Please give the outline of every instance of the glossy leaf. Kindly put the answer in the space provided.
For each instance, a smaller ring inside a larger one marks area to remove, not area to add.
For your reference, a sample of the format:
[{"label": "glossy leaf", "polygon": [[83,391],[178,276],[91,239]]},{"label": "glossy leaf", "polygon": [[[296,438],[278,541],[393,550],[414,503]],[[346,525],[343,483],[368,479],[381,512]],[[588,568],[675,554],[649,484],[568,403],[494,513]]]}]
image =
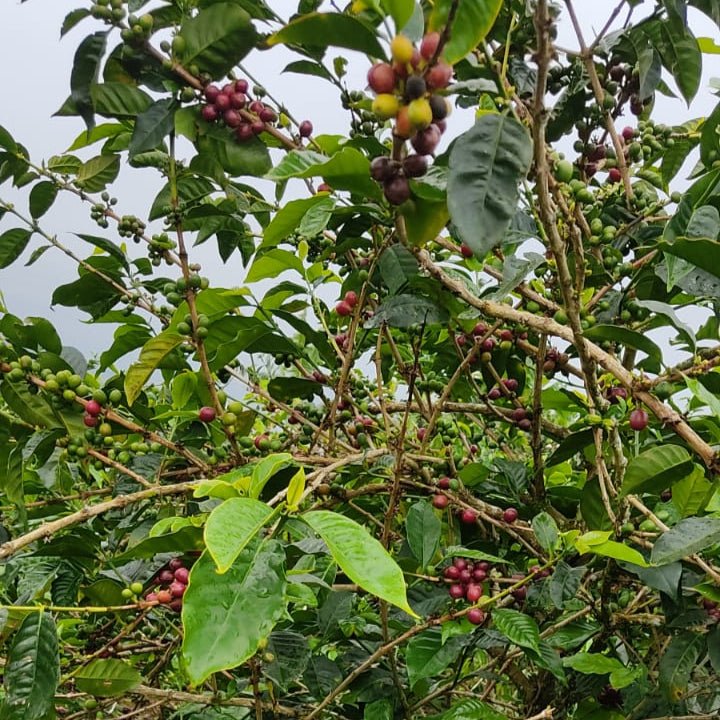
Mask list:
[{"label": "glossy leaf", "polygon": [[273,509],[264,503],[251,498],[230,498],[214,509],[208,518],[204,533],[205,544],[217,567],[219,573],[226,573],[239,555],[265,525],[273,514]]},{"label": "glossy leaf", "polygon": [[47,181],[43,181],[34,185],[30,193],[29,200],[29,204],[31,216],[35,219],[39,218],[47,212],[53,204],[58,192],[58,187],[55,182]]},{"label": "glossy leaf", "polygon": [[402,245],[394,244],[385,249],[380,256],[378,265],[383,282],[387,286],[391,293],[395,294],[420,272],[417,261],[410,251]]},{"label": "glossy leaf", "polygon": [[85,692],[97,697],[110,697],[121,695],[138,686],[142,682],[142,677],[139,671],[129,664],[120,659],[93,659],[75,675],[76,688],[81,692]]},{"label": "glossy leaf", "polygon": [[561,560],[556,566],[552,574],[548,583],[548,590],[550,598],[556,608],[562,609],[565,602],[574,599],[586,570],[585,566],[573,567]]},{"label": "glossy leaf", "polygon": [[116,118],[133,118],[146,111],[153,103],[152,97],[140,88],[120,82],[107,82],[93,86],[91,91],[96,113],[105,116]]},{"label": "glossy leaf", "polygon": [[94,124],[94,106],[91,94],[91,87],[96,81],[99,73],[100,63],[105,52],[107,36],[107,32],[99,31],[83,39],[78,47],[74,57],[73,66],[70,80],[71,90],[70,98],[78,114],[80,114],[89,130]]},{"label": "glossy leaf", "polygon": [[268,677],[282,690],[286,692],[294,681],[305,671],[311,654],[308,639],[302,634],[283,630],[273,632],[268,639],[267,652],[274,656],[274,660],[263,663],[263,673]]},{"label": "glossy leaf", "polygon": [[103,155],[92,158],[81,165],[77,172],[77,181],[83,189],[89,192],[98,192],[105,189],[107,185],[115,180],[119,172],[120,166],[120,156],[115,154]]},{"label": "glossy leaf", "polygon": [[185,17],[178,36],[184,39],[186,45],[180,57],[185,66],[197,65],[201,72],[207,72],[213,77],[221,77],[236,65],[254,46],[256,39],[256,31],[247,12],[234,2],[218,2],[204,8],[202,12],[193,17]]},{"label": "glossy leaf", "polygon": [[401,569],[377,540],[369,534],[367,530],[349,518],[334,512],[326,511],[313,511],[303,514],[302,518],[327,544],[335,561],[343,572],[354,582],[368,592],[398,607],[414,617],[418,617],[408,604],[404,577]]},{"label": "glossy leaf", "polygon": [[559,541],[558,527],[552,517],[547,512],[541,512],[532,519],[532,528],[536,538],[542,547],[547,551],[553,553],[557,546]]},{"label": "glossy leaf", "polygon": [[306,486],[306,480],[304,468],[300,468],[293,476],[288,483],[287,498],[287,506],[289,512],[297,512],[299,508],[299,504]]},{"label": "glossy leaf", "polygon": [[381,0],[381,3],[386,12],[391,15],[395,23],[395,27],[398,32],[404,28],[412,16],[415,8],[415,0]]},{"label": "glossy leaf", "polygon": [[4,702],[0,709],[0,715],[9,720],[39,720],[54,708],[56,688],[60,678],[59,663],[59,651],[55,624],[50,614],[39,611],[28,614],[23,621],[16,633],[6,661],[3,684],[5,692]]},{"label": "glossy leaf", "polygon": [[694,515],[704,510],[713,494],[715,487],[711,481],[706,478],[704,469],[700,466],[696,465],[693,472],[680,481],[673,485],[672,494],[672,503],[682,518]]},{"label": "glossy leaf", "polygon": [[600,324],[590,327],[585,333],[588,338],[594,342],[605,341],[610,340],[614,342],[620,342],[629,347],[640,350],[646,354],[659,368],[662,363],[662,354],[658,345],[645,335],[635,331],[615,325],[608,325]]},{"label": "glossy leaf", "polygon": [[652,491],[657,495],[685,477],[693,471],[693,461],[685,447],[674,445],[654,446],[629,461],[621,490],[621,495]]},{"label": "glossy leaf", "polygon": [[532,144],[526,129],[514,118],[497,114],[487,114],[480,117],[472,128],[456,139],[450,152],[448,182],[448,208],[451,219],[464,242],[481,258],[501,241],[517,208],[519,193],[519,184],[527,173],[532,155]]},{"label": "glossy leaf", "polygon": [[12,264],[22,253],[26,247],[33,233],[29,230],[22,228],[15,228],[4,232],[0,237],[0,268],[5,268]]},{"label": "glossy leaf", "polygon": [[[451,27],[450,39],[443,53],[444,58],[452,64],[462,59],[481,42],[492,28],[499,12],[503,5],[502,0],[460,0],[457,9],[455,19]],[[429,21],[429,28],[433,30],[441,30],[446,26],[451,8],[453,4],[452,0],[437,0],[434,4]]]},{"label": "glossy leaf", "polygon": [[687,690],[690,675],[696,667],[699,656],[705,645],[705,637],[699,633],[685,632],[674,637],[660,659],[658,667],[660,684],[669,700],[673,702],[679,701]]},{"label": "glossy leaf", "polygon": [[287,466],[292,460],[292,455],[288,453],[277,453],[269,456],[261,460],[254,466],[252,474],[249,492],[250,497],[257,499],[270,478],[281,469]]},{"label": "glossy leaf", "polygon": [[441,535],[442,524],[429,503],[420,501],[414,504],[408,509],[406,520],[407,542],[413,554],[423,568],[429,565],[438,549]]},{"label": "glossy leaf", "polygon": [[539,652],[539,645],[540,641],[539,630],[535,621],[527,615],[518,611],[505,608],[493,610],[492,615],[494,626],[508,638],[513,644]]},{"label": "glossy leaf", "polygon": [[341,47],[362,52],[374,57],[383,58],[385,54],[373,30],[357,18],[339,13],[310,13],[298,17],[268,39],[268,44],[273,45],[281,43],[299,45],[314,48],[324,48],[330,46]]},{"label": "glossy leaf", "polygon": [[418,681],[438,675],[457,659],[464,646],[468,644],[470,639],[468,635],[460,635],[449,638],[444,643],[441,627],[433,627],[424,631],[410,640],[407,645],[406,658],[409,686],[414,687]]},{"label": "glossy leaf", "polygon": [[170,353],[184,341],[183,336],[169,331],[165,331],[150,339],[144,346],[138,360],[130,366],[125,377],[124,388],[128,405],[132,405],[151,375],[165,358]]},{"label": "glossy leaf", "polygon": [[674,562],[688,556],[701,551],[720,541],[720,517],[708,517],[690,517],[682,520],[673,527],[663,533],[655,543],[651,555],[652,562],[660,565]]},{"label": "glossy leaf", "polygon": [[203,553],[192,568],[188,586],[183,599],[182,619],[184,631],[183,652],[189,677],[196,686],[214,672],[236,667],[253,655],[285,611],[285,594],[286,582],[284,568],[285,554],[280,544],[273,540],[256,540],[245,548],[228,571],[221,575],[217,574],[214,562],[208,552]]},{"label": "glossy leaf", "polygon": [[129,154],[131,158],[139,154],[156,148],[163,142],[164,138],[174,130],[174,116],[178,105],[173,98],[157,100],[153,105],[144,112],[137,116],[129,149]]},{"label": "glossy leaf", "polygon": [[370,320],[365,323],[365,327],[370,328],[381,327],[384,323],[391,327],[407,328],[413,325],[434,325],[445,322],[447,318],[447,312],[432,301],[417,295],[404,294],[390,297],[379,306]]}]

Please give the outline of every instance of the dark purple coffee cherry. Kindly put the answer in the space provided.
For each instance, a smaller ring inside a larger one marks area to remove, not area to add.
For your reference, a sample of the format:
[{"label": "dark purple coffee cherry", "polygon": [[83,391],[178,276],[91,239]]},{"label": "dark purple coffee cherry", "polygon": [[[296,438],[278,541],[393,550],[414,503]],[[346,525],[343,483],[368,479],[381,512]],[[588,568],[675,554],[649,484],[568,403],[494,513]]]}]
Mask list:
[{"label": "dark purple coffee cherry", "polygon": [[398,168],[397,163],[386,156],[380,156],[372,159],[370,166],[370,174],[373,179],[379,182],[383,182],[389,180],[397,174]]},{"label": "dark purple coffee cherry", "polygon": [[393,205],[399,205],[408,200],[411,196],[411,192],[408,180],[404,177],[399,175],[385,182],[383,190],[386,199]]},{"label": "dark purple coffee cherry", "polygon": [[422,155],[414,154],[406,157],[403,161],[403,170],[406,177],[411,178],[419,177],[423,175],[427,172],[428,164],[426,158]]},{"label": "dark purple coffee cherry", "polygon": [[432,95],[429,99],[430,105],[432,112],[433,121],[443,120],[448,116],[448,107],[446,99],[442,96],[438,95]]},{"label": "dark purple coffee cherry", "polygon": [[411,143],[416,152],[421,155],[428,155],[434,152],[441,138],[441,132],[436,124],[431,124],[427,129],[417,132],[411,140]]},{"label": "dark purple coffee cherry", "polygon": [[405,85],[405,96],[407,100],[412,100],[420,98],[424,96],[427,90],[426,83],[422,77],[414,75],[408,78]]},{"label": "dark purple coffee cherry", "polygon": [[305,120],[300,123],[298,130],[300,137],[306,138],[311,136],[313,132],[313,125],[309,120]]}]

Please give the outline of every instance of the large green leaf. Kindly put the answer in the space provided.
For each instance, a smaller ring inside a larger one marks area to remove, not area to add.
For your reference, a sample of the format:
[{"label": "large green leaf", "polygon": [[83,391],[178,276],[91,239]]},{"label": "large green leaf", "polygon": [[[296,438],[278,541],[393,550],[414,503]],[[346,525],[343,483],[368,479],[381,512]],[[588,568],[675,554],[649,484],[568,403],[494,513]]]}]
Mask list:
[{"label": "large green leaf", "polygon": [[620,660],[597,653],[582,652],[563,659],[563,665],[584,674],[609,674],[611,686],[617,689],[627,686],[636,679],[639,669],[625,667]]},{"label": "large green leaf", "polygon": [[165,98],[157,101],[144,112],[137,116],[129,149],[129,154],[131,158],[138,154],[154,149],[160,145],[166,136],[174,130],[174,116],[178,106],[177,102],[172,98]]},{"label": "large green leaf", "polygon": [[204,532],[205,544],[215,563],[219,573],[225,573],[231,566],[241,552],[273,515],[273,509],[264,503],[251,498],[232,498],[227,500],[213,510],[208,518]]},{"label": "large green leaf", "polygon": [[137,362],[131,365],[125,377],[124,387],[128,405],[132,405],[150,376],[158,367],[165,357],[184,341],[183,336],[169,331],[165,331],[150,339],[144,346]]},{"label": "large green leaf", "polygon": [[495,710],[492,705],[476,699],[465,699],[455,703],[447,710],[439,714],[433,715],[425,716],[427,720],[508,720],[508,716]]},{"label": "large green leaf", "polygon": [[407,541],[413,554],[423,568],[429,565],[438,549],[442,527],[442,523],[428,502],[421,501],[414,504],[409,508],[406,519]]},{"label": "large green leaf", "polygon": [[5,231],[0,237],[0,268],[8,267],[11,264],[20,256],[27,245],[32,235],[32,231],[22,228],[16,228]]},{"label": "large green leaf", "polygon": [[589,328],[586,332],[586,337],[594,342],[609,340],[615,342],[620,342],[628,347],[640,350],[648,355],[648,356],[659,368],[662,363],[662,354],[660,349],[657,344],[644,334],[625,328],[614,325],[608,325],[600,324]]},{"label": "large green leaf", "polygon": [[82,164],[78,170],[76,179],[79,187],[89,192],[98,192],[104,189],[106,185],[114,181],[119,172],[120,166],[120,156],[116,154],[103,154],[90,159]]},{"label": "large green leaf", "polygon": [[382,58],[385,54],[374,30],[358,19],[349,15],[337,13],[308,13],[298,17],[268,39],[268,44],[273,45],[281,43],[301,45],[316,48],[324,48],[330,46],[342,47],[362,52],[374,57]]},{"label": "large green leaf", "polygon": [[392,16],[395,23],[396,30],[399,31],[406,25],[412,16],[415,8],[415,4],[414,0],[381,0],[381,3],[386,12]]},{"label": "large green leaf", "polygon": [[146,111],[153,103],[152,97],[140,88],[120,82],[107,82],[92,86],[91,94],[97,114],[115,118],[130,118],[135,117]]},{"label": "large green leaf", "polygon": [[696,464],[693,471],[683,479],[673,485],[672,494],[672,502],[681,517],[692,516],[705,509],[715,489],[714,484],[706,478],[704,468]]},{"label": "large green leaf", "polygon": [[659,682],[670,702],[678,702],[686,692],[691,674],[696,667],[700,653],[705,646],[705,638],[701,633],[685,632],[674,637],[660,659],[658,667],[659,673]]},{"label": "large green leaf", "polygon": [[142,680],[142,676],[138,670],[122,660],[116,659],[96,659],[91,661],[75,674],[76,687],[80,691],[99,697],[110,697],[123,694],[140,684]]},{"label": "large green leaf", "polygon": [[417,260],[407,248],[400,244],[393,244],[386,248],[380,256],[378,266],[383,282],[393,295],[402,288],[414,277],[418,275],[419,269]]},{"label": "large green leaf", "polygon": [[391,327],[406,328],[415,325],[434,325],[446,322],[448,313],[434,301],[417,295],[404,294],[391,297],[381,303],[370,320],[364,324],[366,328],[381,327],[384,323]]},{"label": "large green leaf", "polygon": [[449,638],[444,643],[442,628],[434,627],[424,631],[410,640],[407,646],[406,657],[408,681],[411,688],[421,679],[432,677],[440,673],[453,662],[470,639],[468,635],[457,635]]},{"label": "large green leaf", "polygon": [[250,283],[269,278],[274,278],[288,270],[294,270],[303,275],[303,265],[296,253],[278,248],[274,248],[256,257],[248,271],[246,278],[246,282]]},{"label": "large green leaf", "polygon": [[285,554],[281,545],[275,540],[256,540],[245,548],[228,571],[221,575],[216,572],[215,564],[208,552],[204,552],[193,566],[186,593],[183,598],[182,620],[184,629],[183,655],[186,661],[188,674],[194,685],[203,682],[211,673],[238,666],[254,654],[263,640],[267,638],[273,627],[285,611],[285,597],[286,582],[284,568]]},{"label": "large green leaf", "polygon": [[265,486],[272,476],[287,465],[292,461],[292,455],[289,453],[278,453],[269,456],[258,462],[253,469],[249,490],[249,494],[252,498],[257,499]]},{"label": "large green leaf", "polygon": [[178,35],[185,40],[185,48],[180,56],[184,66],[197,65],[200,71],[209,73],[212,77],[220,77],[230,70],[254,47],[256,40],[256,33],[249,14],[235,2],[219,2],[204,8],[196,16],[185,18]]},{"label": "large green leaf", "polygon": [[720,541],[720,517],[709,517],[690,517],[682,520],[676,525],[668,530],[655,542],[651,555],[652,562],[660,565],[674,562],[687,556],[701,551]]},{"label": "large green leaf", "polygon": [[[443,55],[452,65],[463,58],[483,40],[494,24],[498,14],[503,5],[503,0],[459,0],[456,16],[451,28],[450,39],[444,50]],[[435,0],[428,24],[431,30],[442,30],[448,22],[450,10],[456,0]]]},{"label": "large green leaf", "polygon": [[415,617],[417,616],[408,604],[404,577],[402,571],[385,549],[367,530],[348,517],[329,511],[314,511],[303,514],[302,518],[326,543],[335,561],[348,578],[368,592],[393,604]]},{"label": "large green leaf", "polygon": [[31,215],[35,220],[45,214],[51,207],[58,193],[58,187],[56,183],[49,181],[42,181],[33,186],[29,196],[29,206]]},{"label": "large green leaf", "polygon": [[74,57],[70,81],[71,89],[70,99],[77,113],[81,115],[89,129],[94,125],[94,106],[91,94],[91,86],[96,82],[102,57],[106,49],[107,31],[99,31],[87,37],[79,44]]},{"label": "large green leaf", "polygon": [[522,124],[509,115],[487,114],[480,117],[472,128],[460,136],[454,143],[450,152],[448,180],[448,209],[452,220],[464,242],[469,245],[477,256],[482,257],[494,246],[500,242],[517,208],[519,194],[518,187],[528,170],[532,155],[532,145],[529,134]]},{"label": "large green leaf", "polygon": [[43,717],[55,707],[54,697],[59,679],[59,652],[55,624],[51,615],[44,612],[32,612],[25,618],[17,631],[5,665],[3,682],[5,693],[4,703],[0,708],[0,716],[5,720],[36,720]]},{"label": "large green leaf", "polygon": [[626,495],[631,493],[652,492],[657,495],[684,478],[693,471],[693,464],[691,456],[685,448],[677,445],[662,445],[653,447],[633,458],[628,464],[621,491],[621,495]]},{"label": "large green leaf", "polygon": [[279,163],[266,174],[267,178],[275,181],[288,179],[293,177],[302,178],[321,176],[336,190],[346,190],[370,197],[380,198],[379,185],[371,179],[369,173],[369,160],[360,151],[350,147],[345,147],[330,157],[311,150],[294,150],[285,155]]},{"label": "large green leaf", "polygon": [[492,617],[494,627],[504,634],[511,642],[523,648],[529,648],[539,653],[539,647],[540,639],[538,626],[532,618],[518,611],[505,608],[493,610]]},{"label": "large green leaf", "polygon": [[307,215],[320,207],[331,211],[335,205],[334,198],[321,194],[306,198],[289,201],[278,211],[264,230],[262,247],[273,247],[296,231]]}]

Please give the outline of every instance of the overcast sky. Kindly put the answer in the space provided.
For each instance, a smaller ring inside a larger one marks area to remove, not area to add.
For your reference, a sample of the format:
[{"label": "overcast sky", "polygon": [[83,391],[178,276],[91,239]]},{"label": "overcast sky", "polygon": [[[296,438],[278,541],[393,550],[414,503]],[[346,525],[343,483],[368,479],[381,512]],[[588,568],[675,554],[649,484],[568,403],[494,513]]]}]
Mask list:
[{"label": "overcast sky", "polygon": [[[0,12],[0,64],[4,98],[0,110],[0,123],[28,148],[34,161],[61,153],[84,128],[80,118],[51,118],[52,114],[69,94],[69,78],[75,49],[82,37],[100,27],[97,21],[86,20],[61,41],[59,31],[63,18],[70,10],[90,3],[62,0],[3,0]],[[75,345],[88,354],[98,353],[107,346],[114,328],[92,328],[80,322],[88,316],[62,308],[50,309],[50,299],[54,286],[77,278],[75,266],[51,249],[31,268],[21,266],[38,243],[34,239],[20,261],[0,272],[0,287],[10,311],[20,316],[41,315],[49,318],[57,325],[66,344]],[[280,47],[263,53],[255,53],[247,59],[247,64],[274,95],[283,99],[298,119],[311,118],[316,133],[347,132],[347,115],[339,106],[335,90],[325,81],[293,74],[282,75],[280,71],[292,58]],[[142,216],[148,209],[160,180],[153,170],[133,171],[122,174],[111,193],[120,197],[119,212]],[[89,208],[69,198],[58,202],[42,221],[43,227],[69,245],[79,247],[70,232],[102,233],[89,218]],[[698,98],[689,113],[682,101],[658,97],[659,118],[669,123],[706,115],[714,108],[716,98],[708,92],[708,79],[720,75],[720,55],[705,55],[704,74]],[[241,283],[243,270],[234,256],[224,269],[201,255],[213,255],[208,241],[207,250],[201,248],[199,260],[216,285],[232,286]],[[577,0],[576,5],[589,38],[603,24],[613,3]],[[691,24],[697,35],[711,36],[719,43],[717,27],[692,10]],[[363,87],[367,61],[357,54],[340,51],[351,58],[353,86]],[[565,21],[561,26],[558,42],[562,47],[577,47],[571,28]],[[28,207],[25,196],[14,195],[6,184],[0,187],[0,197],[17,200],[22,208]],[[295,3],[276,0],[269,3],[285,16]],[[0,222],[0,232],[12,227],[7,218]],[[87,254],[90,246],[80,245],[78,250]],[[108,230],[105,234],[117,241],[118,236]],[[341,53],[330,50],[329,57]]]}]

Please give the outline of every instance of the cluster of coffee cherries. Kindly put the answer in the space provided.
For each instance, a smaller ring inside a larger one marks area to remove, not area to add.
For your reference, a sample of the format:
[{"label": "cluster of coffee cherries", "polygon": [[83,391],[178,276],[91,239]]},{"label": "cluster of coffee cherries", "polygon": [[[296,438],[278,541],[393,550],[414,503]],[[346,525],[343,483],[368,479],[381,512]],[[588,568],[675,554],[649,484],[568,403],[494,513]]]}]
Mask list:
[{"label": "cluster of coffee cherries", "polygon": [[156,577],[156,584],[145,595],[146,602],[155,602],[168,606],[178,613],[182,607],[182,599],[187,587],[190,572],[183,562],[181,558],[173,558],[158,573]]},{"label": "cluster of coffee cherries", "polygon": [[453,74],[452,66],[437,58],[441,36],[434,31],[424,36],[418,49],[405,35],[396,35],[391,42],[392,63],[378,62],[371,67],[367,76],[369,87],[377,94],[371,107],[376,116],[383,120],[395,119],[393,131],[396,137],[410,142],[418,157],[410,156],[399,162],[384,158],[376,158],[371,171],[373,178],[383,183],[385,196],[391,204],[400,204],[410,197],[408,178],[419,177],[427,171],[427,162],[423,156],[433,154],[445,129],[445,121],[450,109],[448,101],[437,92],[447,87]]},{"label": "cluster of coffee cherries", "polygon": [[335,307],[335,312],[341,317],[346,317],[350,315],[358,301],[358,297],[355,291],[350,290],[346,292],[342,300],[337,303]]},{"label": "cluster of coffee cherries", "polygon": [[204,120],[210,123],[220,122],[234,130],[236,139],[240,142],[246,142],[265,131],[266,127],[277,121],[277,116],[274,110],[266,105],[258,98],[253,100],[249,94],[249,83],[245,78],[240,79],[225,83],[221,88],[214,84],[209,84],[203,89],[203,94],[207,102],[201,109],[201,115]]},{"label": "cluster of coffee cherries", "polygon": [[131,237],[137,244],[143,236],[146,227],[145,223],[135,216],[129,215],[123,215],[120,220],[117,227],[118,232],[121,237]]},{"label": "cluster of coffee cherries", "polygon": [[[486,579],[490,569],[490,564],[484,560],[474,563],[465,558],[457,557],[450,566],[446,567],[442,574],[448,583],[448,590],[450,597],[456,600],[464,599],[473,604],[477,602],[482,597],[484,590],[481,583]],[[479,625],[485,620],[485,613],[479,608],[471,608],[467,614],[468,621],[475,625]]]}]

